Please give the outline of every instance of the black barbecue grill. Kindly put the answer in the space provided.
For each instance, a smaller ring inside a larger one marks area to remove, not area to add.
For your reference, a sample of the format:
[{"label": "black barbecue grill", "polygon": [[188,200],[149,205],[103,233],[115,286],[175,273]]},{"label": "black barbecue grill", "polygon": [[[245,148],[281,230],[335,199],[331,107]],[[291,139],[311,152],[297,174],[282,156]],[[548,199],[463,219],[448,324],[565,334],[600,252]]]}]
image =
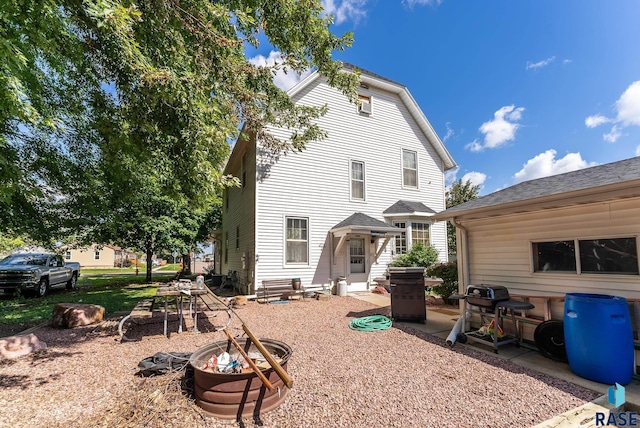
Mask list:
[{"label": "black barbecue grill", "polygon": [[477,332],[464,332],[468,340],[493,344],[494,352],[498,354],[498,347],[505,344],[513,343],[519,346],[520,337],[519,337],[514,310],[520,311],[535,308],[531,303],[516,300],[512,301],[506,287],[502,286],[472,285],[468,285],[466,294],[462,295],[461,294],[449,296],[452,299],[465,300],[467,305],[475,306],[478,309],[466,308],[463,313],[464,325],[466,324],[466,320],[467,314],[475,313],[480,315],[481,324],[484,325],[485,317],[491,318],[500,326],[500,310],[513,321],[514,336],[505,336],[499,339],[497,334],[486,336]]},{"label": "black barbecue grill", "polygon": [[509,293],[506,287],[502,286],[469,285],[467,288],[467,292],[465,296],[468,304],[485,308],[489,308],[492,312],[494,310],[497,303],[502,301],[506,301],[510,299]]}]

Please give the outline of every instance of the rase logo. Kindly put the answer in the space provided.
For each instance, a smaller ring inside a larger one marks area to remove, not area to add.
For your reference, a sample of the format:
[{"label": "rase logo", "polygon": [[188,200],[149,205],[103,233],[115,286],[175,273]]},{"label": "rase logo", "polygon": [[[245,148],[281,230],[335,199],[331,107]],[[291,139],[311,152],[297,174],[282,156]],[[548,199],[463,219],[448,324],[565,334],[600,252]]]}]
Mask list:
[{"label": "rase logo", "polygon": [[[596,412],[596,427],[607,426],[630,426],[634,427],[639,425],[640,418],[637,412],[623,412],[617,413],[610,412],[608,415],[603,412]],[[616,407],[622,406],[625,402],[625,390],[623,386],[617,383],[608,389],[608,402]]]}]

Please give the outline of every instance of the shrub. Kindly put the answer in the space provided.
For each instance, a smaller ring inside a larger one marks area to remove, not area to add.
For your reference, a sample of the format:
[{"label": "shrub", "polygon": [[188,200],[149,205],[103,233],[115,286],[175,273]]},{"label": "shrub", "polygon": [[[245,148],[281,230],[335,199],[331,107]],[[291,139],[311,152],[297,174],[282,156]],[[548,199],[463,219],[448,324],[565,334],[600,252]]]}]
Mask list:
[{"label": "shrub", "polygon": [[430,245],[426,246],[417,241],[407,253],[400,255],[387,266],[396,267],[421,267],[428,268],[438,261],[438,251]]},{"label": "shrub", "polygon": [[452,301],[447,298],[452,294],[458,292],[458,275],[457,262],[452,260],[452,262],[440,263],[430,266],[426,271],[426,275],[440,278],[444,281],[439,285],[433,286],[431,288],[433,292],[441,296],[446,304],[451,304],[458,301],[454,300]]}]

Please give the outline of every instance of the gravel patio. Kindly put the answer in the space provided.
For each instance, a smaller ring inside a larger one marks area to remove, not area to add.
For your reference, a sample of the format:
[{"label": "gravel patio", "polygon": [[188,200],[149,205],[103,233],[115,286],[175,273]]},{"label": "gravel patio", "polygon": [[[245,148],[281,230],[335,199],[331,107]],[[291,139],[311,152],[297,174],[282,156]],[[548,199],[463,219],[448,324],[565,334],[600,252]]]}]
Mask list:
[{"label": "gravel patio", "polygon": [[[295,382],[282,406],[262,415],[261,422],[266,427],[485,427],[531,426],[592,400],[602,394],[522,367],[468,347],[447,347],[441,339],[400,323],[380,333],[349,330],[348,324],[353,318],[376,314],[389,315],[389,307],[379,307],[356,298],[332,296],[327,302],[310,299],[275,305],[252,302],[236,310],[256,336],[285,342],[294,350],[287,367]],[[120,343],[117,328],[118,317],[112,317],[99,328],[94,326],[63,330],[42,327],[33,333],[48,346],[47,351],[0,363],[0,405],[3,415],[0,425],[9,427],[128,426],[223,427],[257,425],[253,419],[245,419],[242,424],[208,417],[194,403],[192,396],[181,390],[181,374],[142,378],[135,375],[138,362],[158,352],[192,352],[215,341],[226,340],[225,332],[207,332],[207,318],[199,321],[200,333],[174,333],[167,339],[162,334],[162,322],[132,326],[126,334],[135,341]],[[241,323],[235,318],[230,328],[233,336],[242,335]],[[170,331],[177,332],[177,321],[169,324]]]}]

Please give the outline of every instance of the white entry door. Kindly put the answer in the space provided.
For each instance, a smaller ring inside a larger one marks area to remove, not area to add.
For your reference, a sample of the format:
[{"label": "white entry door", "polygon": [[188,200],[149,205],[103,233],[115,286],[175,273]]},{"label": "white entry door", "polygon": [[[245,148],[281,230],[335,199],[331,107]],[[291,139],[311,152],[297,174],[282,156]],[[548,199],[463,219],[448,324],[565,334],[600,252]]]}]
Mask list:
[{"label": "white entry door", "polygon": [[367,252],[365,239],[361,238],[351,238],[349,242],[349,276],[348,281],[350,288],[354,291],[361,289],[366,289],[367,277],[368,277],[367,270]]}]

